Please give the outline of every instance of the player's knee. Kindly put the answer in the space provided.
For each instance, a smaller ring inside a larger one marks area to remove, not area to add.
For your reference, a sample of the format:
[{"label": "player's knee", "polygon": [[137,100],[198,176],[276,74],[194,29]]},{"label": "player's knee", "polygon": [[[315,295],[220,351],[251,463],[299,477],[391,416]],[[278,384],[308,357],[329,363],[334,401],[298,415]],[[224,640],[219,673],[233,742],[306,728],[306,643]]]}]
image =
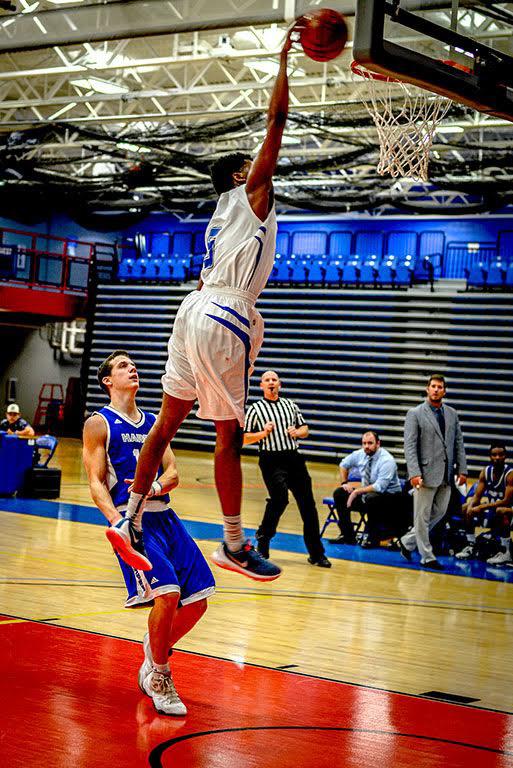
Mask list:
[{"label": "player's knee", "polygon": [[342,500],[347,494],[345,490],[341,487],[334,489],[333,496],[333,498],[335,502],[338,500]]},{"label": "player's knee", "polygon": [[170,612],[176,610],[179,600],[180,596],[178,592],[171,592],[164,594],[160,595],[155,598],[154,604],[157,609],[163,612]]},{"label": "player's knee", "polygon": [[206,598],[198,601],[193,604],[195,610],[195,614],[198,620],[207,612],[208,602]]},{"label": "player's knee", "polygon": [[216,434],[216,452],[233,453],[240,455],[243,444],[243,428],[238,424],[226,424],[222,427],[218,427]]}]

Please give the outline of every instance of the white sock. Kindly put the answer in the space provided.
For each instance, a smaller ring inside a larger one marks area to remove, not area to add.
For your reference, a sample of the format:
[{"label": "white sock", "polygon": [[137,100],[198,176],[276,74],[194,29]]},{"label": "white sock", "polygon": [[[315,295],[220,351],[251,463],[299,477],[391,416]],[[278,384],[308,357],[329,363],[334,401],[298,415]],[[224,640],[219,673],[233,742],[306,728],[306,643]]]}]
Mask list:
[{"label": "white sock", "polygon": [[170,668],[169,663],[166,663],[161,665],[154,663],[153,666],[153,670],[161,674],[164,674],[169,675],[170,673]]},{"label": "white sock", "polygon": [[500,538],[501,544],[504,548],[507,554],[508,552],[509,554],[509,549],[510,537],[502,537]]},{"label": "white sock", "polygon": [[136,493],[132,491],[130,494],[125,518],[131,520],[136,530],[141,531],[142,529],[142,518],[146,501],[146,495]]},{"label": "white sock", "polygon": [[241,523],[241,515],[223,515],[224,541],[228,549],[233,552],[241,550],[245,541]]},{"label": "white sock", "polygon": [[474,544],[476,539],[476,537],[475,533],[471,534],[472,533],[467,533],[466,536],[467,540],[469,543],[470,544]]}]

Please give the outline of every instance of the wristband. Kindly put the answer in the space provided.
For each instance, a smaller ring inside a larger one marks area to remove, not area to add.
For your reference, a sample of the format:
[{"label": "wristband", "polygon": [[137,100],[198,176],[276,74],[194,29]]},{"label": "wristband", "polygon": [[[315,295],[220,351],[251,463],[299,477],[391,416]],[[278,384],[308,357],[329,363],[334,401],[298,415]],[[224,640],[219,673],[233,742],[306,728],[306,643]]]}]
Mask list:
[{"label": "wristband", "polygon": [[152,484],[151,488],[147,495],[147,498],[152,498],[152,497],[161,495],[163,491],[161,483],[157,480],[155,480]]}]

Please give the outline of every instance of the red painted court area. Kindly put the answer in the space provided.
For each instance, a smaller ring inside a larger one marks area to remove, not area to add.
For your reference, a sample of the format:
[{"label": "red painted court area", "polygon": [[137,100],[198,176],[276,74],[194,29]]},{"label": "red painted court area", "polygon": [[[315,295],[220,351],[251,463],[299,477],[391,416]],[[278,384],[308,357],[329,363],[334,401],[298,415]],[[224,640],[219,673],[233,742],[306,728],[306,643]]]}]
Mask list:
[{"label": "red painted court area", "polygon": [[175,682],[190,712],[184,720],[157,715],[149,698],[141,696],[135,679],[143,656],[140,643],[32,622],[11,623],[7,616],[0,619],[1,643],[1,765],[10,768],[137,768],[144,766],[171,768],[241,768],[271,766],[279,768],[373,767],[384,768],[513,768],[513,716],[360,687],[179,652],[172,657]]}]

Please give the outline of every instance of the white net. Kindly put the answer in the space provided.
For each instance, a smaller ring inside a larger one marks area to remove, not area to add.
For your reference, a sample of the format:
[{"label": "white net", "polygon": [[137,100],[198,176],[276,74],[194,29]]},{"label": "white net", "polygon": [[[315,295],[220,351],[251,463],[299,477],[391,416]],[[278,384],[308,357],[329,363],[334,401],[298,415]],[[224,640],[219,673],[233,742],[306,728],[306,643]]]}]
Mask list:
[{"label": "white net", "polygon": [[374,122],[378,135],[380,146],[380,158],[377,170],[380,175],[390,174],[394,177],[407,177],[417,180],[428,181],[428,171],[429,155],[437,125],[447,112],[452,104],[450,99],[422,89],[414,85],[372,73],[363,66],[353,61],[352,70],[356,81],[364,80],[364,86],[359,94]]}]

